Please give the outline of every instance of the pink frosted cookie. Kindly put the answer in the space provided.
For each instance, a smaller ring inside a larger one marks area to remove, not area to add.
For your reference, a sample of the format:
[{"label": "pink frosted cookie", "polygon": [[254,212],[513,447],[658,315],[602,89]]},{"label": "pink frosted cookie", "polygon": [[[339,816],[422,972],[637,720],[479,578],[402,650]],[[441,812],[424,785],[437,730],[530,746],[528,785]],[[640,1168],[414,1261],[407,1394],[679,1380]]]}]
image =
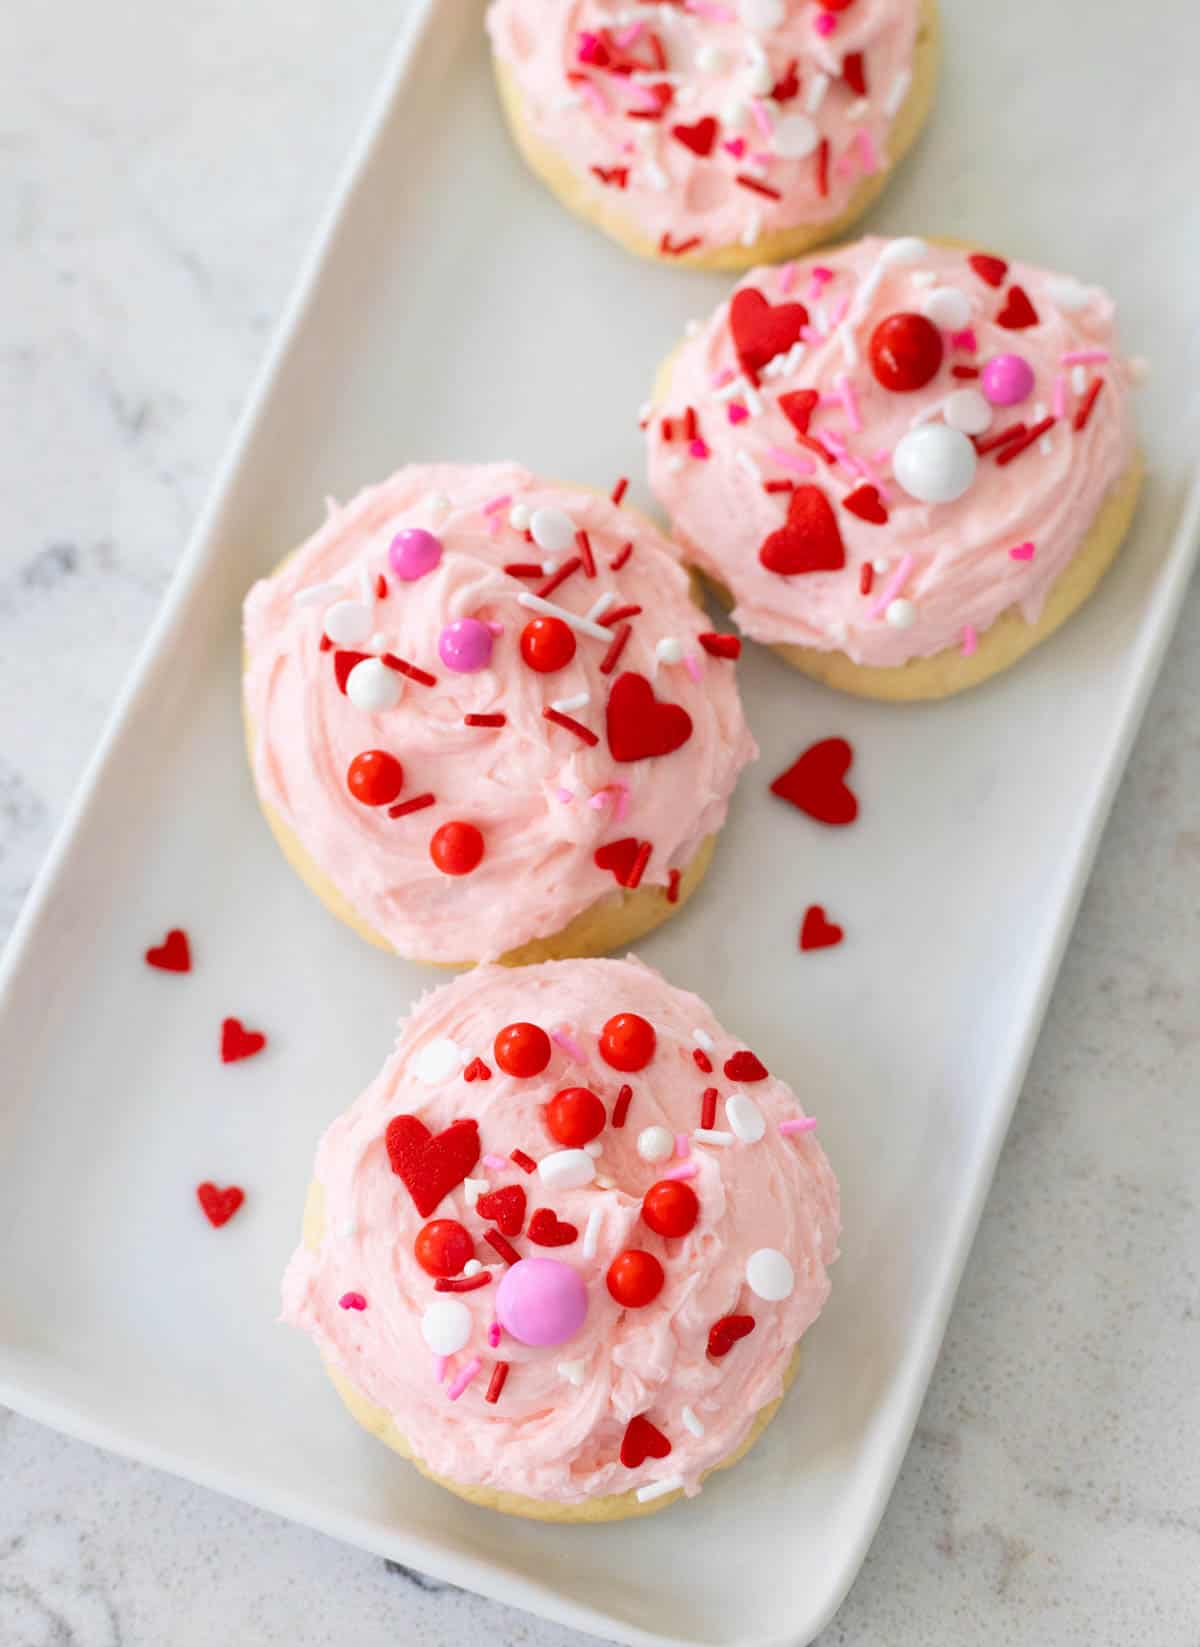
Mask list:
[{"label": "pink frosted cookie", "polygon": [[283,1280],[284,1320],[311,1333],[345,1402],[360,1422],[452,1491],[492,1507],[542,1519],[597,1520],[647,1512],[699,1487],[707,1472],[735,1461],[767,1423],[786,1385],[797,1343],[825,1304],[839,1231],[837,1182],[795,1095],[719,1025],[707,1007],[634,959],[554,962],[516,971],[484,966],[423,998],[406,1022],[381,1074],[320,1141],[304,1236]]},{"label": "pink frosted cookie", "polygon": [[933,99],[937,53],[935,0],[675,0],[670,4],[623,0],[494,0],[487,15],[501,97],[518,146],[531,167],[567,205],[639,254],[710,267],[739,268],[799,253],[844,232],[877,195],[919,129]]},{"label": "pink frosted cookie", "polygon": [[1134,510],[1140,477],[1129,401],[1135,369],[1118,351],[1112,299],[1077,280],[948,245],[870,237],[801,264],[754,271],[664,366],[646,428],[650,480],[686,556],[729,597],[743,633],[773,646],[804,672],[849,691],[882,698],[934,698],[970,686],[1014,662],[1083,603],[1116,553]]},{"label": "pink frosted cookie", "polygon": [[266,815],[292,865],[334,911],[372,941],[418,960],[454,964],[483,959],[536,960],[621,947],[674,912],[701,879],[740,769],[757,752],[744,721],[734,674],[737,640],[713,635],[668,542],[642,518],[599,495],[541,481],[516,465],[409,467],[330,514],[322,529],[247,595],[244,700],[253,774]]}]

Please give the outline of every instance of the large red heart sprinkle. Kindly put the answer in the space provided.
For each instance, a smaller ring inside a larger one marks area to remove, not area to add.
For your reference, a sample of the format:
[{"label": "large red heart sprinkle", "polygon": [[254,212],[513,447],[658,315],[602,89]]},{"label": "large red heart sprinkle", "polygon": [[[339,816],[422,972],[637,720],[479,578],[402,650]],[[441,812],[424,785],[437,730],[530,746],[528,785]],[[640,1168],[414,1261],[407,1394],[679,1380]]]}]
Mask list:
[{"label": "large red heart sprinkle", "polygon": [[177,973],[188,973],[191,968],[190,946],[186,933],[181,929],[171,929],[162,944],[148,948],[145,952],[145,960],[151,967]]},{"label": "large red heart sprinkle", "polygon": [[808,324],[808,313],[804,305],[796,302],[773,306],[757,288],[746,288],[736,292],[730,304],[729,319],[736,352],[744,371],[753,376],[775,356],[788,350],[800,339],[801,330]]},{"label": "large red heart sprinkle", "polygon": [[401,1178],[421,1216],[429,1217],[443,1199],[465,1179],[478,1161],[481,1147],[475,1119],[459,1119],[435,1137],[415,1115],[398,1115],[389,1122],[384,1139],[392,1171]]},{"label": "large red heart sprinkle", "polygon": [[628,837],[606,844],[597,849],[594,854],[594,862],[599,869],[611,871],[618,884],[623,886],[627,884],[640,849],[640,843],[636,837]]},{"label": "large red heart sprinkle", "polygon": [[242,1205],[245,1199],[244,1191],[239,1186],[229,1186],[222,1189],[210,1181],[205,1181],[196,1187],[196,1197],[209,1222],[215,1227],[220,1227],[230,1220]]},{"label": "large red heart sprinkle", "polygon": [[752,1051],[740,1050],[730,1056],[724,1063],[723,1070],[727,1079],[740,1083],[753,1083],[766,1079],[769,1073],[767,1069]]},{"label": "large red heart sprinkle", "polygon": [[618,677],[610,692],[606,713],[606,733],[611,754],[617,762],[630,762],[668,754],[687,742],[693,731],[692,717],[681,706],[662,702],[656,698],[650,682],[640,674],[628,672]]},{"label": "large red heart sprinkle", "polygon": [[968,256],[967,261],[972,270],[990,286],[997,288],[1001,286],[1007,274],[1008,266],[1006,261],[989,254],[974,253]]},{"label": "large red heart sprinkle", "polygon": [[843,780],[853,761],[852,745],[842,737],[823,739],[812,745],[770,784],[771,793],[787,801],[818,821],[831,826],[843,826],[852,823],[858,815],[858,799]]},{"label": "large red heart sprinkle", "polygon": [[710,1357],[719,1359],[726,1355],[736,1342],[749,1334],[754,1330],[756,1323],[752,1316],[732,1314],[720,1319],[711,1327],[708,1339],[707,1352]]},{"label": "large red heart sprinkle", "polygon": [[266,1044],[266,1034],[245,1029],[240,1020],[234,1017],[228,1017],[222,1021],[220,1055],[223,1062],[228,1063],[251,1057],[262,1051]]},{"label": "large red heart sprinkle", "polygon": [[842,569],[845,564],[844,546],[833,510],[824,492],[813,484],[798,485],[791,495],[786,524],[766,537],[759,550],[759,561],[769,570],[784,576]]},{"label": "large red heart sprinkle", "polygon": [[811,417],[819,402],[819,393],[814,389],[800,389],[780,395],[778,405],[794,428],[801,434],[807,434]]},{"label": "large red heart sprinkle", "polygon": [[643,1415],[637,1415],[628,1422],[620,1451],[620,1463],[628,1469],[638,1468],[647,1457],[662,1458],[668,1456],[672,1449],[667,1437]]},{"label": "large red heart sprinkle", "polygon": [[520,1234],[524,1221],[526,1206],[526,1191],[519,1185],[509,1185],[481,1195],[476,1202],[476,1210],[482,1219],[496,1224],[505,1236],[514,1236]]},{"label": "large red heart sprinkle", "polygon": [[348,650],[337,650],[333,658],[336,682],[339,690],[345,695],[349,674],[356,665],[368,658],[370,654]]},{"label": "large red heart sprinkle", "polygon": [[552,1209],[540,1208],[535,1211],[530,1220],[527,1233],[530,1240],[536,1244],[548,1247],[556,1247],[570,1244],[578,1238],[578,1228],[569,1222],[558,1220]]},{"label": "large red heart sprinkle", "polygon": [[843,506],[850,512],[869,523],[879,525],[887,523],[889,516],[876,487],[872,485],[861,485],[842,499]]},{"label": "large red heart sprinkle", "polygon": [[805,911],[800,934],[800,950],[805,951],[837,946],[843,940],[844,934],[843,928],[827,919],[824,908],[819,905],[812,905]]},{"label": "large red heart sprinkle", "polygon": [[1012,284],[1009,288],[1004,305],[996,317],[996,323],[1003,328],[1016,330],[1039,324],[1039,317],[1024,289],[1016,284]]},{"label": "large red heart sprinkle", "polygon": [[671,128],[673,136],[699,157],[708,157],[713,149],[718,133],[718,124],[715,118],[708,116],[692,124],[676,124]]}]

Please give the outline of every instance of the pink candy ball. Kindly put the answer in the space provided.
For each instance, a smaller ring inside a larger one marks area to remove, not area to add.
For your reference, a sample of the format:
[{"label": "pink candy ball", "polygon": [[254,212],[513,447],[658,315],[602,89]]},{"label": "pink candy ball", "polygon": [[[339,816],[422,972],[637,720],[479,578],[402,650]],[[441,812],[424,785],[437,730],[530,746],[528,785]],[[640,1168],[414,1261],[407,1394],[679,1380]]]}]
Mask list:
[{"label": "pink candy ball", "polygon": [[406,582],[416,581],[435,569],[440,562],[443,553],[441,541],[427,530],[416,528],[402,530],[395,535],[389,548],[389,562],[397,577]]},{"label": "pink candy ball", "polygon": [[1030,395],[1034,387],[1034,372],[1025,359],[1014,354],[1001,354],[990,358],[982,368],[981,385],[984,396],[991,405],[1006,407],[1020,403]]},{"label": "pink candy ball", "polygon": [[529,1346],[551,1346],[565,1343],[581,1328],[587,1313],[588,1303],[586,1287],[579,1273],[568,1264],[545,1258],[527,1258],[514,1264],[503,1274],[496,1292],[495,1313],[502,1328],[518,1341]]},{"label": "pink candy ball", "polygon": [[491,660],[494,638],[491,628],[481,621],[469,618],[454,621],[442,629],[438,642],[439,656],[448,669],[463,673],[477,672],[487,667]]}]

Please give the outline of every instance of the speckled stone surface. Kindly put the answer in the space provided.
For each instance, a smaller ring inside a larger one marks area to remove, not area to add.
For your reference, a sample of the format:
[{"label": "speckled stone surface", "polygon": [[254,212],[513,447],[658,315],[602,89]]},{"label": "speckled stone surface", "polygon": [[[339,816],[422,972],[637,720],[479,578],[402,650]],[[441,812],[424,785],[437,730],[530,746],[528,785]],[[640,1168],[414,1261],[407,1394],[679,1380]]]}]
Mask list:
[{"label": "speckled stone surface", "polygon": [[[65,0],[58,7],[8,7],[0,63],[0,486],[6,524],[0,548],[0,930],[8,929],[171,572],[403,8],[377,0],[216,0],[117,9]],[[1024,1647],[1198,1647],[1200,1631],[1200,896],[1200,595],[1193,591],[1113,816],[904,1471],[872,1552],[824,1647],[959,1647],[966,1641]],[[479,1643],[558,1647],[585,1639],[497,1607],[184,1483],[107,1456],[0,1411],[0,1642],[5,1647],[352,1643],[355,1647]],[[1131,27],[1183,31],[1188,0],[1170,0]]]}]

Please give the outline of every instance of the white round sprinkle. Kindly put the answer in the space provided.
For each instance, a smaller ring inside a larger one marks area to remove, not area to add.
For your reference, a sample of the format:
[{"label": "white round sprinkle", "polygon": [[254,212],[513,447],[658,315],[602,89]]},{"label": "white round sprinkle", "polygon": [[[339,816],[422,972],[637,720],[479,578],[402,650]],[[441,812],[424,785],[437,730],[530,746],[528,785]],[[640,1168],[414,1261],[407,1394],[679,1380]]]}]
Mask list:
[{"label": "white round sprinkle", "polygon": [[993,409],[983,394],[975,388],[964,388],[952,392],[947,398],[943,406],[943,416],[947,425],[967,435],[978,435],[986,431],[993,420]]},{"label": "white round sprinkle", "polygon": [[528,528],[531,517],[531,510],[527,504],[519,502],[511,507],[508,518],[510,527],[521,532]]},{"label": "white round sprinkle", "polygon": [[786,1299],[794,1289],[795,1279],[792,1265],[781,1251],[770,1248],[761,1248],[752,1253],[746,1264],[746,1280],[751,1290],[764,1301],[777,1302]]},{"label": "white round sprinkle", "polygon": [[804,113],[792,113],[781,118],[776,124],[773,136],[774,150],[782,157],[795,159],[804,158],[816,148],[818,140],[818,131],[813,121]]},{"label": "white round sprinkle", "polygon": [[703,74],[716,74],[721,72],[725,64],[725,54],[718,46],[710,43],[701,46],[696,54],[696,66]]},{"label": "white round sprinkle", "polygon": [[464,1265],[462,1273],[466,1278],[482,1272],[483,1266],[479,1260],[472,1258]]},{"label": "white round sprinkle", "polygon": [[662,1126],[651,1126],[646,1128],[639,1134],[636,1147],[639,1157],[649,1162],[658,1162],[669,1158],[674,1150],[674,1138],[670,1131]]},{"label": "white round sprinkle", "polygon": [[404,688],[403,676],[377,659],[369,658],[361,661],[352,668],[346,682],[346,695],[356,707],[369,713],[376,713],[394,708],[401,698]]},{"label": "white round sprinkle", "polygon": [[903,436],[894,449],[892,459],[893,471],[898,484],[911,496],[926,503],[941,503],[953,501],[965,493],[975,477],[977,462],[975,449],[966,435],[943,424],[931,422],[911,430]]},{"label": "white round sprinkle", "polygon": [[655,645],[655,655],[658,660],[665,663],[678,663],[683,658],[684,652],[683,644],[678,638],[670,636],[664,636]]},{"label": "white round sprinkle", "polygon": [[562,554],[573,546],[576,532],[575,524],[565,511],[555,507],[541,507],[533,511],[529,523],[529,529],[537,546],[548,553]]},{"label": "white round sprinkle", "polygon": [[592,1182],[596,1173],[596,1164],[592,1156],[584,1149],[564,1149],[550,1154],[542,1158],[538,1165],[539,1178],[546,1187],[556,1189],[569,1189],[582,1187]]},{"label": "white round sprinkle", "polygon": [[456,1075],[466,1061],[464,1051],[450,1038],[436,1038],[422,1047],[415,1057],[413,1069],[417,1078],[425,1084],[432,1085],[440,1084]]},{"label": "white round sprinkle", "polygon": [[730,1094],[725,1103],[725,1111],[728,1124],[738,1139],[748,1143],[758,1142],[765,1133],[765,1120],[757,1104],[743,1093]]},{"label": "white round sprinkle", "polygon": [[421,1322],[421,1333],[429,1348],[437,1355],[450,1356],[461,1350],[471,1338],[472,1317],[468,1307],[457,1299],[448,1298],[436,1300],[425,1309]]},{"label": "white round sprinkle", "polygon": [[887,266],[916,262],[925,258],[928,251],[927,245],[920,237],[906,236],[893,241],[881,252],[879,261],[882,265]]},{"label": "white round sprinkle", "polygon": [[962,330],[968,325],[971,315],[970,303],[965,293],[954,287],[939,287],[929,292],[923,300],[922,307],[925,316],[939,328],[952,331]]},{"label": "white round sprinkle", "polygon": [[890,560],[886,557],[880,557],[872,560],[872,567],[875,573],[883,575],[888,571],[890,564]]},{"label": "white round sprinkle", "polygon": [[594,1158],[599,1157],[603,1152],[603,1143],[598,1139],[593,1139],[583,1146],[586,1152]]},{"label": "white round sprinkle", "polygon": [[784,8],[783,0],[738,0],[738,10],[741,22],[748,28],[760,31],[775,29],[783,22]]},{"label": "white round sprinkle", "polygon": [[361,601],[348,599],[337,602],[328,609],[324,618],[324,632],[335,645],[354,646],[365,642],[371,634],[373,626],[372,609]]},{"label": "white round sprinkle", "polygon": [[445,492],[436,492],[431,494],[428,501],[431,512],[436,516],[442,516],[453,507],[451,498]]},{"label": "white round sprinkle", "polygon": [[915,623],[917,614],[916,609],[912,601],[902,598],[896,598],[889,603],[885,614],[887,623],[895,628],[902,629],[910,628]]}]

